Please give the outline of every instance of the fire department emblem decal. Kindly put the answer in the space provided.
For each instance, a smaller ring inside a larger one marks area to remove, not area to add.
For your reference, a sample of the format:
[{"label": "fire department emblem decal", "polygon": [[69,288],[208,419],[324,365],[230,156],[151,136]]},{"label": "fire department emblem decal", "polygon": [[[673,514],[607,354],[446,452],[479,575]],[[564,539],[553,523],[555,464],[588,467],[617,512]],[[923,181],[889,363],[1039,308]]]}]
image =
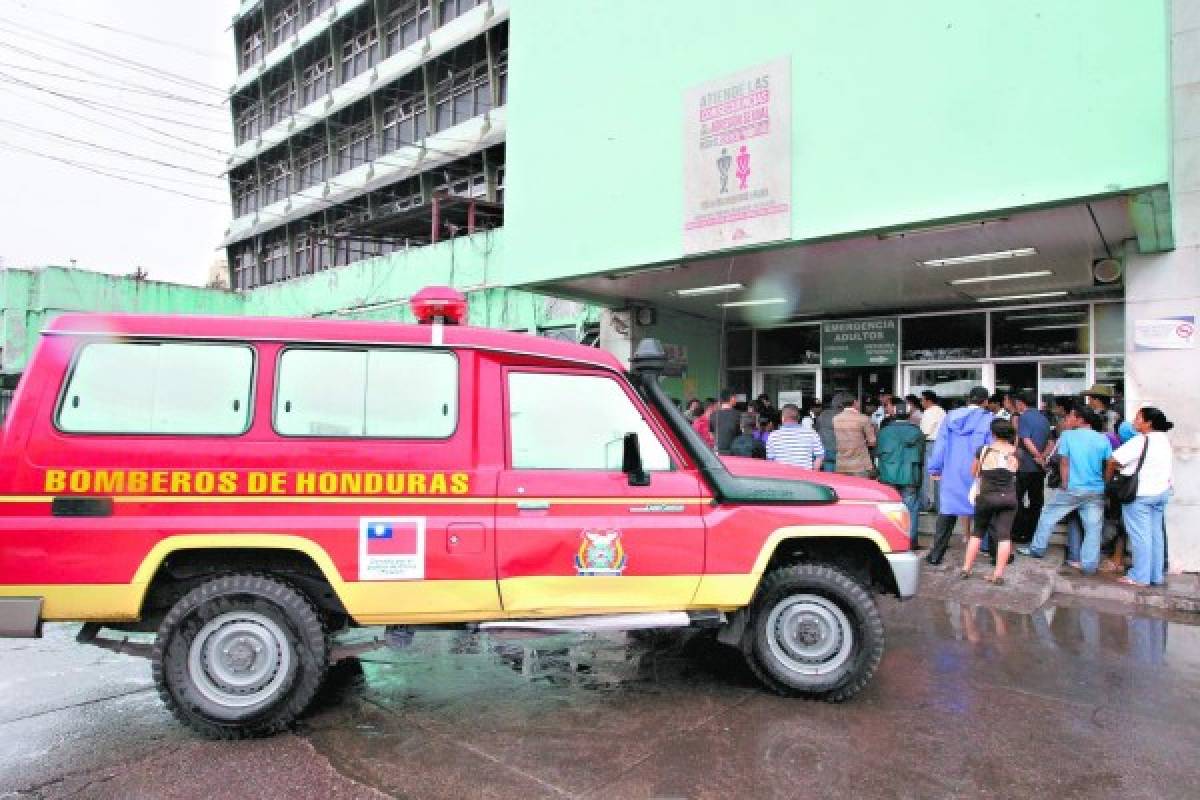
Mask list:
[{"label": "fire department emblem decal", "polygon": [[583,531],[580,547],[575,557],[575,565],[579,576],[620,576],[627,565],[627,556],[622,544],[619,531],[609,530],[605,531]]}]

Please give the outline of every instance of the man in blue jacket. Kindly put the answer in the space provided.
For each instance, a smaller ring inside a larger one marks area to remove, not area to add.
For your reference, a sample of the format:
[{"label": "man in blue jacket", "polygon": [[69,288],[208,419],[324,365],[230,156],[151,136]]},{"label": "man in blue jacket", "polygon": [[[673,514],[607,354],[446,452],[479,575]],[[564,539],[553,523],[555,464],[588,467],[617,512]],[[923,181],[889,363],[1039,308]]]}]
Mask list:
[{"label": "man in blue jacket", "polygon": [[969,497],[969,491],[974,479],[972,467],[977,454],[991,439],[990,425],[994,416],[985,406],[990,394],[986,388],[978,386],[971,389],[966,406],[949,412],[939,430],[927,468],[932,480],[939,481],[939,510],[934,541],[927,558],[929,565],[940,565],[950,541],[957,517],[967,517],[966,526],[970,530],[970,517],[974,515],[974,506]]}]

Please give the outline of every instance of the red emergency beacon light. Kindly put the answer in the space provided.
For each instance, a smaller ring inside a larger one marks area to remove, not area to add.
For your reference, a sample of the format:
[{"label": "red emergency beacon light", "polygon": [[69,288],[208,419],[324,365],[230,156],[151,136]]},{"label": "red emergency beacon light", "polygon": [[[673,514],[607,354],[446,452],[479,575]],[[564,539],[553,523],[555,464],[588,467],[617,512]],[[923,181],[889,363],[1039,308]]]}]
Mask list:
[{"label": "red emergency beacon light", "polygon": [[430,286],[422,289],[412,296],[410,303],[415,317],[420,324],[428,324],[439,322],[450,325],[460,324],[465,320],[468,306],[465,296],[451,287],[443,286]]}]

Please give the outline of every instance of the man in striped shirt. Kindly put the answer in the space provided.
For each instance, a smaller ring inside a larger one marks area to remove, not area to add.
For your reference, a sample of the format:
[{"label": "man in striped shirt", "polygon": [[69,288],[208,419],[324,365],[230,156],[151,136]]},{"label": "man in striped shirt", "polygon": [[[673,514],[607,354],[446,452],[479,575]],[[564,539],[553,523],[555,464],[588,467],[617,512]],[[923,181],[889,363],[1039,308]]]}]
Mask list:
[{"label": "man in striped shirt", "polygon": [[824,450],[819,436],[814,429],[811,416],[806,415],[801,422],[799,408],[793,404],[787,404],[782,407],[782,426],[770,434],[767,440],[767,459],[809,470],[819,470],[824,456]]}]

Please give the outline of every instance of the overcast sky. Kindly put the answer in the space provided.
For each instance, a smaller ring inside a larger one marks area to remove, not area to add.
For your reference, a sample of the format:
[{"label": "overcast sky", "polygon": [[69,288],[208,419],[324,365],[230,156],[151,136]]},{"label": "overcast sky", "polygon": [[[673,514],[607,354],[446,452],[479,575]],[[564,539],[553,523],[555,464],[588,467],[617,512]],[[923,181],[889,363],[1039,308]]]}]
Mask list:
[{"label": "overcast sky", "polygon": [[125,275],[142,266],[153,279],[203,285],[213,260],[224,255],[217,247],[232,217],[223,172],[233,136],[225,97],[236,74],[230,25],[238,0],[0,0],[0,159],[5,189],[0,195],[0,264],[6,267],[61,265]]}]

